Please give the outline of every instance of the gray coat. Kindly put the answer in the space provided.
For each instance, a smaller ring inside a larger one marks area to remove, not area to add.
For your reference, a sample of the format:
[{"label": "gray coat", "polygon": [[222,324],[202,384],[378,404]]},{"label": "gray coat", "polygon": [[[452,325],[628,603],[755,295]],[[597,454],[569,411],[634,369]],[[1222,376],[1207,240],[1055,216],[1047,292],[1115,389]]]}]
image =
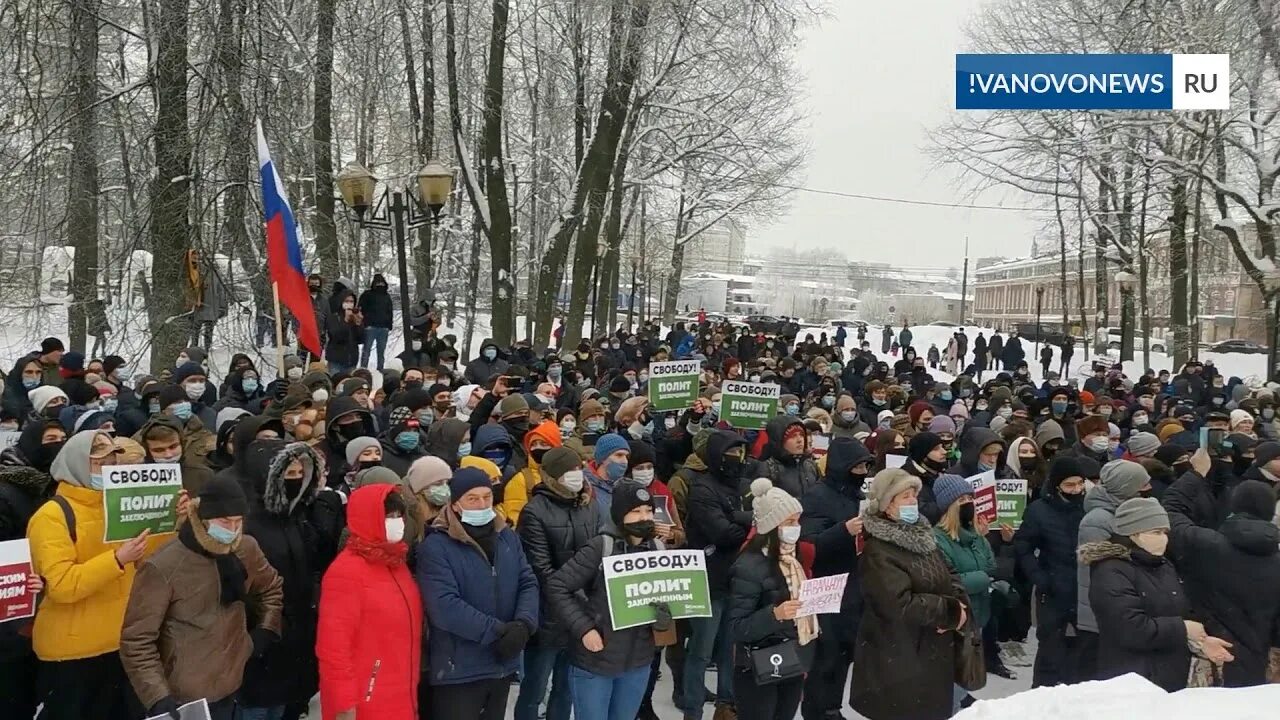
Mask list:
[{"label": "gray coat", "polygon": [[[1114,513],[1123,500],[1113,495],[1101,485],[1096,485],[1087,492],[1084,502],[1085,514],[1080,524],[1077,548],[1092,543],[1110,542],[1113,532]],[[1077,630],[1098,633],[1097,621],[1090,604],[1089,594],[1090,584],[1090,564],[1077,562]]]}]

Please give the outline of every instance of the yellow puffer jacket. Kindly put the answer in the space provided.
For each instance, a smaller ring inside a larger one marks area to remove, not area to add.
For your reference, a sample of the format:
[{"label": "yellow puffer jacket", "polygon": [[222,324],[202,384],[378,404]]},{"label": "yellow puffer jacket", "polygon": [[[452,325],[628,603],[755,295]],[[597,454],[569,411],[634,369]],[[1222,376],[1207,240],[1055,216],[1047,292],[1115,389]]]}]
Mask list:
[{"label": "yellow puffer jacket", "polygon": [[[33,642],[35,653],[42,661],[58,661],[88,658],[119,650],[123,619],[135,573],[134,563],[121,569],[113,555],[118,545],[103,543],[105,524],[102,491],[59,483],[57,494],[67,499],[75,517],[77,540],[72,544],[63,509],[52,500],[39,508],[30,520],[27,533],[30,544],[34,571],[45,579],[46,587],[34,621]],[[176,536],[171,534],[151,537],[147,555]]]}]

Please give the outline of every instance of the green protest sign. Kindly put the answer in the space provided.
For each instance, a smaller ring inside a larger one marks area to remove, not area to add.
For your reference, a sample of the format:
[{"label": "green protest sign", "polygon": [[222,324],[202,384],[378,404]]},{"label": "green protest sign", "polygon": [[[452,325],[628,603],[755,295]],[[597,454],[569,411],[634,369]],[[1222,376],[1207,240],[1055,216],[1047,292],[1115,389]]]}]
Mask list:
[{"label": "green protest sign", "polygon": [[733,427],[740,429],[764,429],[767,422],[776,416],[780,395],[780,387],[774,383],[756,383],[728,380],[721,385],[722,394],[719,417]]},{"label": "green protest sign", "polygon": [[712,616],[704,553],[700,550],[664,550],[607,556],[603,559],[604,575],[613,629],[619,630],[655,622],[655,613],[651,605],[655,603],[667,603],[673,618],[704,617]]},{"label": "green protest sign", "polygon": [[653,411],[662,412],[680,410],[692,407],[698,399],[701,370],[701,362],[697,360],[685,360],[649,363],[648,397]]},{"label": "green protest sign", "polygon": [[175,532],[177,522],[177,497],[182,488],[182,474],[180,465],[175,463],[107,466],[103,468],[103,492],[105,515],[104,542],[118,542],[131,539],[148,529],[154,534]]},{"label": "green protest sign", "polygon": [[1028,502],[1027,483],[1025,479],[996,480],[996,489],[997,525],[1010,525],[1016,529],[1020,526]]}]

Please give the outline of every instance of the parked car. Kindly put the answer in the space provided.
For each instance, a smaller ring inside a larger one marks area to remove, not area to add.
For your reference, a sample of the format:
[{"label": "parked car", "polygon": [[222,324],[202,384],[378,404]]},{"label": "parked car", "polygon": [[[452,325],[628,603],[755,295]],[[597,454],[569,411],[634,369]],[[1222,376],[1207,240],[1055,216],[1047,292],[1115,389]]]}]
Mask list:
[{"label": "parked car", "polygon": [[1212,345],[1208,348],[1208,352],[1221,353],[1260,354],[1267,354],[1268,348],[1253,341],[1241,339],[1229,339]]},{"label": "parked car", "polygon": [[754,332],[762,332],[768,334],[776,334],[780,332],[784,322],[775,316],[767,315],[748,315],[743,320],[750,328]]},{"label": "parked car", "polygon": [[959,326],[955,323],[947,321],[934,321],[929,324],[930,326],[941,327],[957,327]]},{"label": "parked car", "polygon": [[[1122,335],[1120,327],[1102,327],[1097,330],[1097,338],[1104,343],[1109,350],[1120,350],[1122,343]],[[1165,353],[1167,346],[1164,337],[1150,336],[1150,351],[1158,353]],[[1141,350],[1143,346],[1143,340],[1141,330],[1135,330],[1134,346],[1135,350]]]}]

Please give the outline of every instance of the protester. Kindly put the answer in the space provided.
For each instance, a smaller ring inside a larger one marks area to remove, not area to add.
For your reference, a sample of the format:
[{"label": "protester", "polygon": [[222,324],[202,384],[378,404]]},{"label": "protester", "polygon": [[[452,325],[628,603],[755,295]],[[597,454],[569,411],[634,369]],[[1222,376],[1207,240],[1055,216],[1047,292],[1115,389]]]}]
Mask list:
[{"label": "protester", "polygon": [[850,700],[853,709],[870,720],[895,720],[908,717],[923,720],[941,720],[952,716],[956,637],[949,631],[961,629],[969,620],[968,601],[962,586],[946,564],[929,522],[920,515],[917,498],[922,483],[902,469],[891,468],[876,474],[861,516],[864,526],[865,548],[859,558],[859,574],[865,605],[859,627]]},{"label": "protester", "polygon": [[[242,489],[233,481],[225,479],[206,482],[180,519],[176,542],[170,542],[139,564],[122,625],[120,654],[124,669],[148,716],[172,714],[184,703],[207,699],[211,720],[231,720],[248,657],[270,645],[280,635],[283,583],[254,540],[240,534],[249,506]],[[217,652],[197,652],[197,647]],[[253,607],[252,619],[246,608]]]}]

